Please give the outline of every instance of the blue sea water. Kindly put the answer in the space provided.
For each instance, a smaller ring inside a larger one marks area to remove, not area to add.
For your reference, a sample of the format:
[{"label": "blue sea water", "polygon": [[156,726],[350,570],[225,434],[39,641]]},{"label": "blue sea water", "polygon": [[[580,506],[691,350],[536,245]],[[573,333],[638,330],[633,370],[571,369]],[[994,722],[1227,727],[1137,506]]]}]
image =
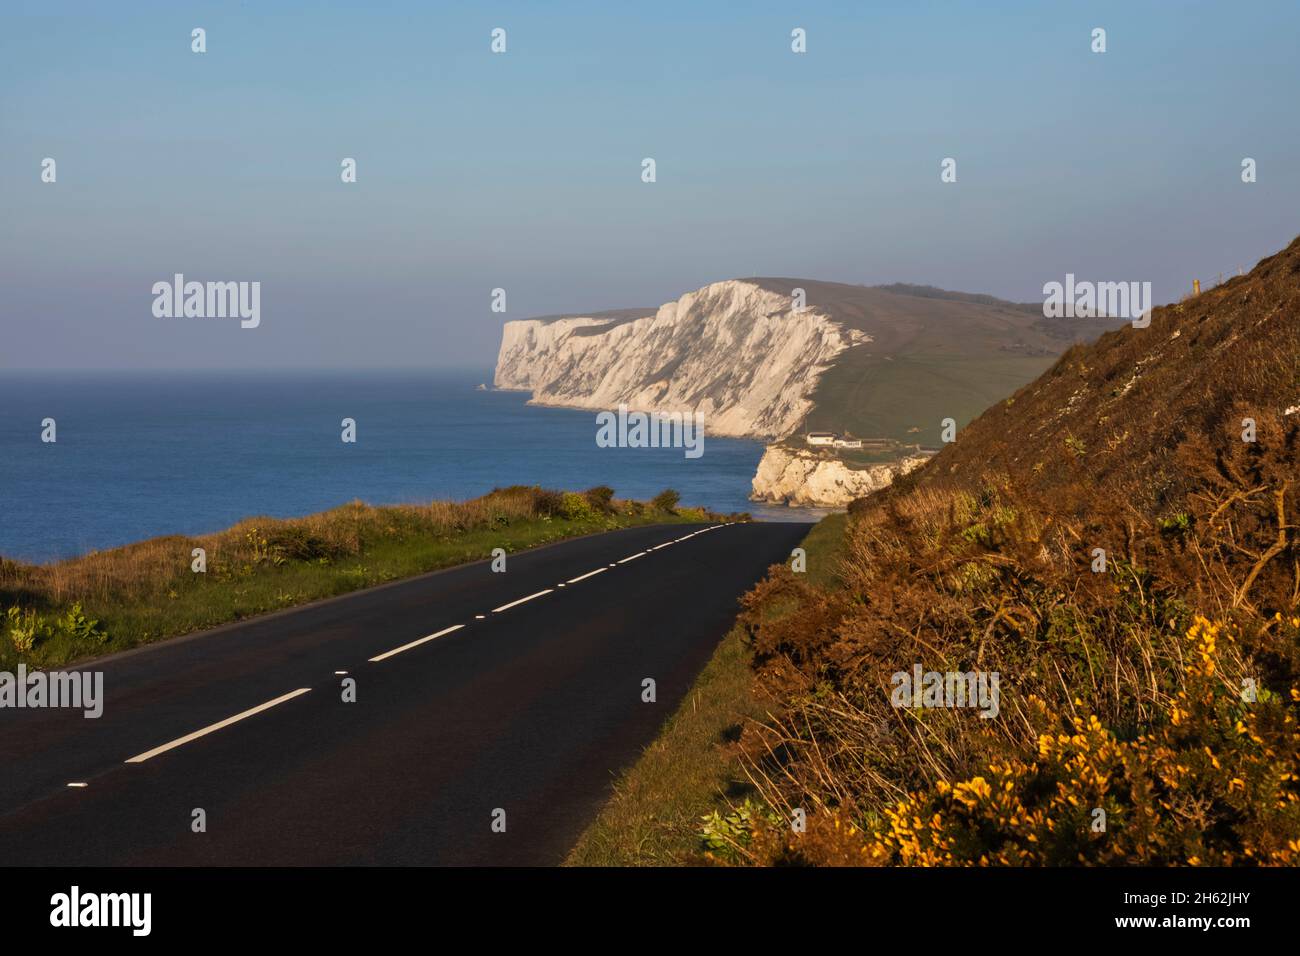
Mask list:
[{"label": "blue sea water", "polygon": [[[214,532],[250,516],[293,517],[327,509],[357,498],[375,504],[470,498],[502,485],[523,484],[578,490],[598,484],[611,485],[620,497],[648,498],[668,486],[680,492],[683,503],[777,519],[806,518],[810,513],[748,502],[749,485],[763,447],[754,441],[706,437],[703,457],[688,460],[681,449],[616,449],[596,447],[594,413],[526,405],[527,393],[476,390],[491,372],[467,370],[418,372],[0,372],[0,555],[26,561],[50,561],[164,534]],[[357,443],[342,443],[340,421],[349,416],[357,421]],[[41,442],[41,422],[56,419],[57,442]]]}]

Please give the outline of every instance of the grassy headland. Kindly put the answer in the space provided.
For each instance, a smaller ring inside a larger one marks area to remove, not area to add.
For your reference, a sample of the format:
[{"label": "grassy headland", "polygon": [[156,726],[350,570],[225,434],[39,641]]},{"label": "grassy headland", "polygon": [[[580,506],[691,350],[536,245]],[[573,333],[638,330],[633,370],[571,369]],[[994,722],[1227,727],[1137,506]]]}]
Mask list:
[{"label": "grassy headland", "polygon": [[[644,524],[711,520],[718,517],[702,509],[678,508],[675,493],[665,492],[649,503],[613,498],[613,490],[599,486],[579,495],[519,486],[497,490],[471,501],[376,507],[358,502],[299,519],[252,518],[212,535],[162,537],[50,564],[30,565],[0,558],[0,669],[11,670],[21,661],[32,667],[54,667],[438,569],[488,558],[495,547],[512,552],[579,535]],[[205,571],[196,571],[195,549],[204,550]]]}]

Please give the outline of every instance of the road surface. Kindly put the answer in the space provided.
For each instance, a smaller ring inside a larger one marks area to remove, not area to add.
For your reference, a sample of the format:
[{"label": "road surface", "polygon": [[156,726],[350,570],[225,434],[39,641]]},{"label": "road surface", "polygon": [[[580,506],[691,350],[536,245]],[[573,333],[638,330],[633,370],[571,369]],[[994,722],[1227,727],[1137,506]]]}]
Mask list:
[{"label": "road surface", "polygon": [[[615,773],[632,763],[678,704],[734,617],[739,596],[800,543],[806,524],[751,524],[640,527],[568,541],[511,556],[503,574],[481,561],[108,657],[84,666],[104,673],[104,713],[96,720],[70,710],[0,710],[0,863],[8,865],[546,865],[559,863],[607,797]],[[642,701],[646,678],[655,680],[656,702]],[[344,701],[348,680],[355,681],[355,702]],[[195,832],[198,809],[207,829]]]}]

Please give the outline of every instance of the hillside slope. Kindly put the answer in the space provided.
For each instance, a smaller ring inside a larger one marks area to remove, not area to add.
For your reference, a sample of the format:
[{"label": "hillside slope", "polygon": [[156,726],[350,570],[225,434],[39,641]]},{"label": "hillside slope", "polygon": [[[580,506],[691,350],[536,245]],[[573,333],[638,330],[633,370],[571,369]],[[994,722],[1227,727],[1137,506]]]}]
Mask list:
[{"label": "hillside slope", "polygon": [[[1124,328],[1066,352],[1048,372],[975,420],[930,463],[851,506],[840,587],[815,586],[784,568],[754,594],[746,617],[761,681],[786,707],[746,731],[741,747],[758,799],[727,838],[725,860],[762,863],[1239,865],[1300,863],[1300,343],[1300,244],[1298,240],[1248,273],[1194,299],[1156,309],[1148,329]],[[918,669],[994,685],[992,700],[895,696],[898,681]],[[807,832],[796,837],[784,823],[795,808],[809,808]],[[792,610],[778,618],[761,611],[775,600]]]},{"label": "hillside slope", "polygon": [[[1010,474],[1022,488],[1060,496],[1100,487],[1151,514],[1174,506],[1197,483],[1185,460],[1186,452],[1216,460],[1242,450],[1243,419],[1253,419],[1260,440],[1283,441],[1286,422],[1300,407],[1300,243],[1299,239],[1283,251],[1260,262],[1255,269],[1197,297],[1154,310],[1149,328],[1111,331],[1090,346],[1071,348],[1047,373],[979,416],[916,480],[924,485],[978,482],[988,471]],[[1282,449],[1294,456],[1294,445]]]}]

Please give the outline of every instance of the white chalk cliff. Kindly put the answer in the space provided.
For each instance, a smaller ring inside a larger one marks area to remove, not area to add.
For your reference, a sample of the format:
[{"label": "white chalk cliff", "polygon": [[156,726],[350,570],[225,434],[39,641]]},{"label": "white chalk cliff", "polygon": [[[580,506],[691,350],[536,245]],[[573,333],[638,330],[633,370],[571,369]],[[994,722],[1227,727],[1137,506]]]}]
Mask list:
[{"label": "white chalk cliff", "polygon": [[752,483],[752,498],[757,501],[784,503],[794,506],[844,507],[855,499],[887,486],[897,477],[919,466],[929,459],[924,456],[910,456],[895,462],[857,467],[850,467],[839,460],[811,450],[791,449],[777,445],[769,445],[765,450]]},{"label": "white chalk cliff", "polygon": [[[494,378],[496,388],[530,390],[535,404],[605,410],[624,404],[636,412],[703,412],[707,434],[773,440],[793,434],[812,407],[812,394],[821,375],[842,351],[872,339],[863,332],[846,327],[812,306],[795,313],[790,297],[741,279],[713,283],[641,316],[623,314],[615,318],[582,315],[506,322]],[[823,461],[806,473],[807,487],[799,486],[798,473],[775,446],[768,448],[753,484],[754,499],[802,504],[840,505],[885,483],[874,471],[851,469],[838,462]]]},{"label": "white chalk cliff", "polygon": [[612,410],[622,403],[636,411],[702,411],[707,433],[732,437],[777,438],[793,432],[811,407],[810,395],[830,360],[850,346],[870,339],[863,333],[848,329],[813,308],[793,313],[790,298],[738,279],[715,283],[661,306],[653,315],[622,321],[579,316],[555,319],[510,321],[505,326],[495,374],[496,387],[531,390],[536,404]]}]

